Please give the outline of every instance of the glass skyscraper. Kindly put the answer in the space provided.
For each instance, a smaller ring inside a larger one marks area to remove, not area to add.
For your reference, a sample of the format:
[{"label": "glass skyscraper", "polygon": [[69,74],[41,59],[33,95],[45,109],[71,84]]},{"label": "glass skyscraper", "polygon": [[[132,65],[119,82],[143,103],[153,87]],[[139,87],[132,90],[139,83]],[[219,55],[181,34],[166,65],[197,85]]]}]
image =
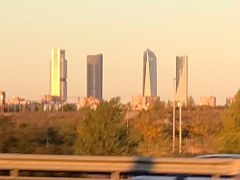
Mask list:
[{"label": "glass skyscraper", "polygon": [[61,101],[66,101],[67,99],[67,61],[65,58],[65,50],[58,48],[52,48],[51,51],[50,70],[50,95],[60,97]]},{"label": "glass skyscraper", "polygon": [[188,95],[188,56],[177,56],[176,59],[176,95],[175,100],[182,103],[182,104],[187,105]]},{"label": "glass skyscraper", "polygon": [[157,59],[155,55],[151,50],[147,49],[144,53],[143,58],[143,90],[142,95],[145,96],[157,96]]},{"label": "glass skyscraper", "polygon": [[103,75],[103,54],[98,54],[96,55],[88,55],[87,58],[87,97],[92,97],[102,100],[102,93]]}]

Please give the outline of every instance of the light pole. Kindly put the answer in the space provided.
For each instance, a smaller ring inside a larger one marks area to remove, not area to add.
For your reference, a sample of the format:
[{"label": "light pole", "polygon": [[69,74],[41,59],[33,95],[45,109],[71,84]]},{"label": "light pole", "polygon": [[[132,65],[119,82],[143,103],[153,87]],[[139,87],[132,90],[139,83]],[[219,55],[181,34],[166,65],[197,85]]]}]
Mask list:
[{"label": "light pole", "polygon": [[179,102],[179,154],[183,153],[182,152],[182,104],[183,103]]},{"label": "light pole", "polygon": [[3,101],[3,95],[1,93],[0,98],[0,111],[2,112],[4,108],[3,107],[4,102]]},{"label": "light pole", "polygon": [[176,126],[176,122],[175,109],[175,98],[176,90],[175,77],[173,81],[174,82],[174,86],[173,97],[173,125],[172,129],[173,127],[172,134],[173,132],[172,137],[172,150],[174,154],[175,151],[175,131],[176,127],[174,126]]},{"label": "light pole", "polygon": [[129,107],[127,106],[126,121],[127,125],[127,135],[128,133],[128,129],[129,125],[128,118],[128,111]]}]

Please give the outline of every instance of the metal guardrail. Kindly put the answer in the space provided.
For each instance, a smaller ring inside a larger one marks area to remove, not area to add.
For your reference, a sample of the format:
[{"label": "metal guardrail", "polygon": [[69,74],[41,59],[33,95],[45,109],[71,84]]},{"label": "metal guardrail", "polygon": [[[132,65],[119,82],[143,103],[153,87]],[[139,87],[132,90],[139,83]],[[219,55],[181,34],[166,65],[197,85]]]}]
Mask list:
[{"label": "metal guardrail", "polygon": [[67,173],[71,172],[84,173],[90,175],[87,179],[101,179],[95,173],[103,174],[102,179],[115,179],[126,178],[126,173],[128,177],[135,174],[166,174],[175,175],[179,174],[202,175],[207,175],[215,177],[228,176],[235,177],[239,177],[240,171],[240,160],[232,159],[205,159],[183,158],[154,158],[132,157],[114,157],[92,156],[45,155],[34,155],[12,154],[0,154],[0,171],[7,172],[4,176],[0,176],[0,180],[4,179],[35,180],[57,180],[55,179],[69,180],[80,179],[80,175],[78,178],[58,177],[41,177],[25,176],[23,172],[28,172],[31,176],[31,172],[43,172],[49,175],[49,174],[58,172]]}]

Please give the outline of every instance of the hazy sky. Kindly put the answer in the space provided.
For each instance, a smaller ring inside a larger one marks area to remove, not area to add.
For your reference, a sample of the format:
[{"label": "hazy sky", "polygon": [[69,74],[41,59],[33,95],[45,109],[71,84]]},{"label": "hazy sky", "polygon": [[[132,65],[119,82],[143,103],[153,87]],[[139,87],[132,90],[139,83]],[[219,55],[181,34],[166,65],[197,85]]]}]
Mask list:
[{"label": "hazy sky", "polygon": [[172,99],[173,89],[173,79],[175,75],[175,61],[177,55],[189,55],[189,93],[198,102],[200,96],[212,95],[217,96],[217,104],[224,104],[226,96],[231,96],[240,88],[240,0],[1,0],[0,9],[0,90],[5,90],[8,97],[15,95],[22,96],[28,99],[40,99],[42,95],[49,93],[50,48],[59,47],[66,49],[66,56],[68,60],[68,97],[86,96],[86,54],[104,53],[104,83],[103,96],[107,99],[114,96],[121,96],[124,101],[130,100],[132,96],[142,94],[142,79],[143,62],[142,58],[144,50],[148,48],[156,53],[158,68],[158,94],[163,100]]}]

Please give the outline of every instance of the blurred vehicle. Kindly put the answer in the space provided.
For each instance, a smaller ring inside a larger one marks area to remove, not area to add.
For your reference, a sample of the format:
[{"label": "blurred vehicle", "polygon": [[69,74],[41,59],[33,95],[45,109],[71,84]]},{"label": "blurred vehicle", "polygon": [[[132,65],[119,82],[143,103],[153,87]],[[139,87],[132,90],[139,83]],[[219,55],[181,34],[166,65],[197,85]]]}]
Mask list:
[{"label": "blurred vehicle", "polygon": [[207,155],[197,156],[197,158],[234,158],[232,159],[236,158],[238,159],[239,157],[240,159],[240,154],[209,154]]}]

